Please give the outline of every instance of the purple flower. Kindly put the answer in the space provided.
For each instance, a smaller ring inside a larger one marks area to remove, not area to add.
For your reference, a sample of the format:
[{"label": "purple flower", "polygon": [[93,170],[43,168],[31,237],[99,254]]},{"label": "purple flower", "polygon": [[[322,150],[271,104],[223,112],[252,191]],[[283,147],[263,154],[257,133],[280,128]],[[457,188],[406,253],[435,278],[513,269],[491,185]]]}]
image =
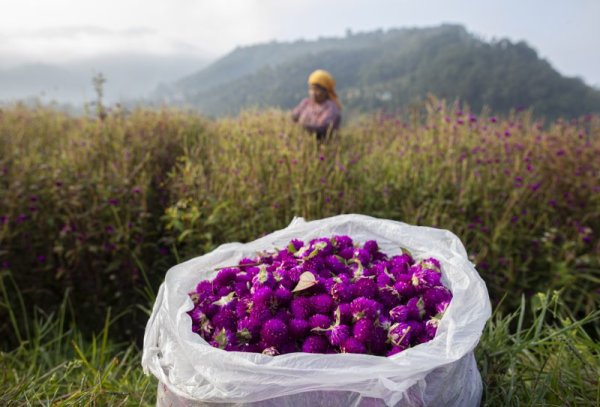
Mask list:
[{"label": "purple flower", "polygon": [[418,291],[423,289],[426,287],[430,287],[437,286],[441,285],[441,274],[435,271],[428,270],[424,269],[417,269],[413,274],[411,280],[413,285]]},{"label": "purple flower", "polygon": [[366,250],[370,253],[369,254],[373,255],[377,252],[379,248],[377,242],[374,240],[370,240],[366,242],[365,243],[363,247]]},{"label": "purple flower", "polygon": [[344,343],[346,339],[350,337],[350,328],[346,325],[335,325],[331,330],[327,332],[327,336],[331,345],[336,346],[340,346]]},{"label": "purple flower", "polygon": [[363,297],[359,297],[352,301],[350,305],[351,309],[354,319],[359,319],[366,318],[372,321],[376,320],[381,313],[383,308],[381,304],[374,300],[367,298]]},{"label": "purple flower", "polygon": [[219,288],[224,287],[229,285],[235,281],[237,275],[238,269],[232,268],[227,268],[218,272],[217,276],[213,280],[214,286]]},{"label": "purple flower", "polygon": [[373,337],[374,333],[374,326],[372,320],[366,319],[364,318],[357,321],[354,325],[352,331],[353,337],[357,339],[363,343],[369,343]]},{"label": "purple flower", "polygon": [[[304,246],[304,242],[301,242],[303,241],[296,239],[292,239],[294,240],[291,240],[290,244],[295,250],[296,251],[300,249]],[[288,247],[290,247],[289,245]]]},{"label": "purple flower", "polygon": [[381,327],[376,327],[373,333],[373,335],[369,344],[370,349],[372,354],[377,355],[384,355],[387,349],[388,332],[389,331]]},{"label": "purple flower", "polygon": [[335,283],[332,287],[330,291],[331,295],[334,300],[338,302],[342,302],[342,303],[351,301],[354,297],[354,292],[353,287],[349,284],[341,282],[339,283]]},{"label": "purple flower", "polygon": [[340,318],[341,323],[348,323],[352,322],[353,317],[352,312],[351,305],[347,303],[341,303],[343,304],[339,304],[338,309],[339,310]]},{"label": "purple flower", "polygon": [[29,219],[28,215],[21,213],[20,213],[15,220],[15,222],[17,225],[22,223]]},{"label": "purple flower", "polygon": [[253,305],[250,311],[250,318],[251,318],[258,323],[263,323],[272,317],[272,313],[270,309],[268,307]]},{"label": "purple flower", "polygon": [[277,302],[278,306],[287,306],[290,302],[293,297],[293,295],[291,291],[290,290],[283,287],[280,287],[275,290],[274,296]]},{"label": "purple flower", "polygon": [[366,348],[362,342],[355,338],[351,337],[347,339],[346,340],[340,348],[340,349],[342,353],[349,353],[362,354],[366,353]]},{"label": "purple flower", "polygon": [[327,339],[322,336],[312,335],[307,337],[302,344],[302,352],[309,353],[324,353],[327,351],[328,345]]},{"label": "purple flower", "polygon": [[261,330],[261,340],[268,346],[277,346],[281,344],[286,340],[288,333],[288,329],[285,323],[279,319],[269,319],[264,325]]},{"label": "purple flower", "polygon": [[391,349],[391,350],[385,355],[389,357],[402,352],[408,348],[407,346],[401,346],[393,345]]},{"label": "purple flower", "polygon": [[431,313],[437,313],[437,310],[440,305],[444,310],[452,298],[452,295],[448,289],[444,287],[433,287],[425,290],[423,294],[423,300],[425,308]]},{"label": "purple flower", "polygon": [[353,258],[354,254],[354,248],[350,247],[345,247],[338,252],[339,256],[346,260],[349,260]]},{"label": "purple flower", "polygon": [[119,200],[115,198],[109,198],[111,199],[107,199],[109,200],[107,201],[109,205],[113,206],[117,206],[119,204]]},{"label": "purple flower", "polygon": [[385,287],[379,289],[378,298],[379,300],[387,309],[395,307],[396,305],[400,303],[400,296],[396,289],[392,287],[385,286]]},{"label": "purple flower", "polygon": [[355,249],[354,256],[355,258],[359,260],[362,265],[366,267],[370,262],[371,260],[371,253],[365,249]]},{"label": "purple flower", "polygon": [[355,296],[369,298],[373,299],[376,297],[378,289],[376,283],[370,278],[361,278],[356,281],[354,288],[354,292]]},{"label": "purple flower", "polygon": [[232,331],[236,329],[237,316],[235,312],[229,309],[225,309],[218,312],[212,319],[212,324],[218,329],[224,328],[222,329],[232,330]]},{"label": "purple flower", "polygon": [[333,300],[329,294],[320,294],[314,296],[310,299],[313,312],[319,314],[326,314],[330,312],[334,304]]},{"label": "purple flower", "polygon": [[310,317],[308,321],[311,328],[316,328],[325,329],[329,328],[332,324],[332,321],[330,317],[326,315],[322,314],[316,314],[311,317]]},{"label": "purple flower", "polygon": [[311,327],[308,321],[301,319],[293,318],[288,323],[289,333],[295,338],[301,338],[305,337]]},{"label": "purple flower", "polygon": [[343,258],[335,255],[331,255],[326,258],[326,264],[328,268],[336,274],[344,273],[348,271],[348,268]]},{"label": "purple flower", "polygon": [[305,297],[297,297],[291,300],[290,309],[294,317],[300,319],[307,319],[311,314],[311,307],[310,300]]},{"label": "purple flower", "polygon": [[399,305],[390,310],[389,313],[391,320],[395,322],[406,322],[409,318],[411,314],[410,308],[408,306],[404,305]]},{"label": "purple flower", "polygon": [[414,285],[413,287],[412,281],[406,281],[400,280],[402,281],[399,281],[394,284],[394,288],[398,294],[404,298],[409,298],[413,296],[415,292]]},{"label": "purple flower", "polygon": [[339,236],[334,236],[331,240],[335,248],[339,250],[345,248],[352,248],[353,246],[353,241],[349,236],[343,235],[337,235]]},{"label": "purple flower", "polygon": [[440,320],[436,318],[432,318],[426,322],[425,327],[426,334],[429,339],[433,339],[435,337]]},{"label": "purple flower", "polygon": [[411,333],[411,327],[408,323],[404,322],[400,322],[393,325],[390,329],[388,335],[389,339],[393,345],[404,347],[408,347],[410,345]]},{"label": "purple flower", "polygon": [[262,287],[257,289],[256,289],[252,295],[252,301],[255,306],[260,306],[269,308],[273,310],[276,308],[274,291],[267,287]]}]

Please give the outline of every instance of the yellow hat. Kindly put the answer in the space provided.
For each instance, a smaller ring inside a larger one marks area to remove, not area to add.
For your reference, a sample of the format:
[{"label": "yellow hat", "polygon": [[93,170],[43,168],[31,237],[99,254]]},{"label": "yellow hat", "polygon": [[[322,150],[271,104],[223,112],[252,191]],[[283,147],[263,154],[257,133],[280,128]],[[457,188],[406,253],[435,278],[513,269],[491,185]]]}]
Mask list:
[{"label": "yellow hat", "polygon": [[323,88],[327,91],[329,96],[337,105],[341,110],[341,104],[339,100],[335,91],[335,80],[332,75],[328,72],[322,69],[318,69],[311,73],[308,79],[308,85],[317,85]]}]

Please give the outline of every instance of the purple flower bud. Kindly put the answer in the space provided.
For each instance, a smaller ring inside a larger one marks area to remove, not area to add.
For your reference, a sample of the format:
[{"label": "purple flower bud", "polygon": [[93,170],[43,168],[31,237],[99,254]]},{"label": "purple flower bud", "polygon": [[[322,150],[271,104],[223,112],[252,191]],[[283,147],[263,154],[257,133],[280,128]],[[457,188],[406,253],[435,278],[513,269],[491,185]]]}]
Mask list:
[{"label": "purple flower bud", "polygon": [[346,303],[341,303],[343,304],[339,304],[338,308],[340,313],[340,317],[341,323],[351,323],[353,318],[352,311],[350,304]]},{"label": "purple flower bud", "polygon": [[316,328],[325,329],[329,328],[332,324],[332,321],[330,317],[326,315],[320,314],[316,314],[311,317],[310,317],[308,321],[311,328]]},{"label": "purple flower bud", "polygon": [[362,342],[355,338],[351,337],[347,339],[346,340],[340,348],[341,352],[344,353],[349,353],[362,354],[366,353],[366,348]]},{"label": "purple flower bud", "polygon": [[343,258],[335,255],[328,255],[325,260],[325,264],[328,268],[330,270],[335,274],[338,274],[347,272],[348,268]]},{"label": "purple flower bud", "polygon": [[326,338],[322,336],[312,335],[305,339],[302,345],[302,352],[311,353],[325,353],[328,348],[328,342]]},{"label": "purple flower bud", "polygon": [[311,305],[309,299],[305,297],[297,297],[292,300],[290,306],[291,311],[294,317],[300,319],[307,319],[311,314]]},{"label": "purple flower bud", "polygon": [[371,253],[368,251],[364,249],[355,249],[354,256],[354,257],[358,259],[362,265],[366,267],[371,261]]},{"label": "purple flower bud", "polygon": [[261,340],[268,346],[277,346],[283,343],[287,339],[288,331],[287,325],[279,319],[271,319],[266,321],[261,331]]},{"label": "purple flower bud", "polygon": [[353,329],[353,337],[357,339],[363,343],[368,343],[372,340],[374,333],[374,326],[372,321],[364,318],[359,320],[354,324]]},{"label": "purple flower bud", "polygon": [[310,299],[313,312],[319,314],[326,314],[331,311],[334,304],[333,300],[330,295],[326,294],[320,294],[314,296]]},{"label": "purple flower bud", "polygon": [[388,331],[381,327],[376,327],[374,331],[373,335],[369,344],[370,349],[372,354],[377,355],[383,355],[386,353],[387,347]]},{"label": "purple flower bud", "polygon": [[383,309],[382,305],[376,301],[363,297],[359,297],[352,301],[350,305],[353,315],[355,319],[359,319],[366,318],[372,321],[376,320],[382,311]]},{"label": "purple flower bud", "polygon": [[236,280],[237,274],[238,269],[232,268],[227,268],[218,272],[217,276],[213,279],[213,285],[218,288],[225,287],[232,283]]},{"label": "purple flower bud", "polygon": [[400,322],[393,325],[390,329],[388,335],[389,339],[393,345],[407,347],[410,345],[411,333],[412,328],[409,324],[404,322]]},{"label": "purple flower bud", "polygon": [[363,297],[367,298],[374,299],[377,295],[378,290],[377,285],[371,278],[361,278],[356,281],[354,288],[354,292],[355,296],[359,297]]},{"label": "purple flower bud", "polygon": [[377,242],[374,240],[370,240],[364,243],[364,249],[368,251],[371,255],[373,255],[377,252],[379,248]]},{"label": "purple flower bud", "polygon": [[288,324],[289,332],[293,338],[297,339],[305,337],[311,327],[307,320],[300,319],[291,319]]},{"label": "purple flower bud", "polygon": [[285,288],[281,287],[276,289],[274,295],[277,302],[280,307],[288,305],[291,300],[293,296],[292,292]]},{"label": "purple flower bud", "polygon": [[409,319],[410,311],[409,307],[405,305],[400,305],[395,307],[389,311],[389,314],[393,322],[405,322]]},{"label": "purple flower bud", "polygon": [[335,248],[339,250],[346,248],[353,248],[353,241],[349,236],[341,235],[339,236],[334,236],[331,240]]},{"label": "purple flower bud", "polygon": [[331,295],[335,301],[344,303],[351,301],[354,297],[354,292],[353,288],[350,284],[342,283],[335,283],[330,291]]},{"label": "purple flower bud", "polygon": [[329,331],[326,333],[332,346],[341,346],[350,335],[350,328],[346,325],[336,325]]},{"label": "purple flower bud", "polygon": [[212,319],[212,323],[216,329],[221,329],[221,328],[233,331],[236,329],[236,323],[237,317],[234,311],[227,309],[225,309],[218,312]]}]

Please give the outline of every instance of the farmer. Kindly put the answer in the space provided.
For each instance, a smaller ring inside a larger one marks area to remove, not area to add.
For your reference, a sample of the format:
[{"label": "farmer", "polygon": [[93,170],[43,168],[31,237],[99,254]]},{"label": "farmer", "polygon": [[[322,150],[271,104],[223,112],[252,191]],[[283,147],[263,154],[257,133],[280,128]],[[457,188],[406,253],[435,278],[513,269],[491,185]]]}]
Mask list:
[{"label": "farmer", "polygon": [[315,134],[318,142],[324,141],[328,135],[334,134],[339,127],[341,119],[341,105],[337,97],[335,90],[335,80],[329,72],[320,69],[313,72],[308,79],[308,91],[309,97],[301,101],[298,106],[293,109],[292,114],[292,119],[300,124],[308,131]]}]

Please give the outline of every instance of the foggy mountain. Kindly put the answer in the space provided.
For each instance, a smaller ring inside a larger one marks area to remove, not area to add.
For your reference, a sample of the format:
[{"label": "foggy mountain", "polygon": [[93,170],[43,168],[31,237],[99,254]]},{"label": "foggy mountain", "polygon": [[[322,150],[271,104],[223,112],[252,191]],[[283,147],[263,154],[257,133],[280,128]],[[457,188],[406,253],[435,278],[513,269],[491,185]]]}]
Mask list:
[{"label": "foggy mountain", "polygon": [[13,67],[0,69],[0,101],[29,100],[38,99],[43,102],[55,101],[62,104],[71,104],[78,108],[84,103],[94,100],[95,96],[92,79],[100,71],[107,80],[104,86],[105,102],[109,103],[133,101],[145,98],[162,83],[169,83],[200,69],[208,64],[209,59],[182,55],[162,56],[146,54],[119,54],[105,56],[57,65],[39,63],[18,65]]},{"label": "foggy mountain", "polygon": [[335,76],[339,95],[347,111],[362,112],[400,109],[431,94],[450,100],[461,99],[477,111],[488,105],[496,112],[507,112],[515,108],[534,108],[535,114],[549,116],[573,116],[600,111],[600,90],[590,87],[580,79],[563,76],[525,42],[512,42],[505,39],[487,42],[470,33],[461,25],[442,25],[437,27],[382,30],[359,33],[348,32],[344,38],[321,38],[315,41],[273,42],[238,48],[205,68],[157,91],[156,98],[163,103],[178,103],[194,107],[205,114],[216,116],[237,114],[242,109],[274,106],[289,109],[306,96],[306,78],[311,71],[318,68],[328,69]]}]

